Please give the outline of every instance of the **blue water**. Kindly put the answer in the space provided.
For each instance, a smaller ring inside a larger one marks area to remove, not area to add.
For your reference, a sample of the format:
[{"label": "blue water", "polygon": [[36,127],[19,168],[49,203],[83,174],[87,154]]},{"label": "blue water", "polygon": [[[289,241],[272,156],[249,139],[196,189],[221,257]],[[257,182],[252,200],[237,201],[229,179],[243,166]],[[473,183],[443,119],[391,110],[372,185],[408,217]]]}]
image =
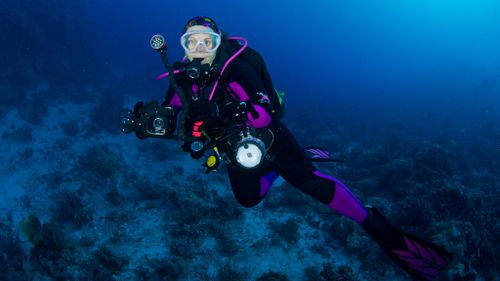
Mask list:
[{"label": "blue water", "polygon": [[[9,1],[0,3],[2,42],[0,49],[0,89],[1,149],[5,160],[0,166],[5,180],[0,185],[0,202],[5,214],[0,225],[0,248],[14,256],[1,280],[42,280],[53,272],[28,260],[30,244],[19,233],[19,223],[27,214],[34,213],[41,221],[61,224],[61,235],[85,236],[89,229],[106,225],[97,218],[126,211],[153,199],[131,200],[135,184],[127,183],[127,178],[144,177],[146,182],[164,184],[152,170],[161,173],[162,160],[178,167],[167,179],[183,186],[185,178],[197,177],[197,163],[182,157],[177,144],[169,143],[167,148],[154,141],[139,142],[131,136],[121,135],[116,127],[116,116],[122,107],[132,107],[137,100],[163,99],[169,81],[153,79],[165,71],[158,54],[149,47],[150,36],[160,33],[166,37],[170,60],[180,60],[183,55],[179,41],[185,21],[196,15],[210,15],[227,34],[245,37],[250,46],[262,53],[277,89],[286,93],[287,114],[284,120],[302,143],[323,145],[337,155],[348,158],[346,165],[324,166],[325,170],[347,182],[364,202],[383,204],[382,209],[408,229],[437,240],[455,254],[456,262],[443,280],[498,280],[498,218],[500,210],[496,204],[500,180],[500,2],[491,0],[325,1],[157,1],[70,1],[52,0],[41,3]],[[353,262],[351,280],[390,280],[378,274],[376,254],[364,262],[358,248],[343,245],[353,230],[363,237],[356,225],[342,226],[333,238],[340,246],[329,245],[329,252],[339,251]],[[90,236],[94,248],[81,246],[81,255],[100,256],[99,274],[92,280],[106,280],[108,273],[130,280],[140,264],[105,260],[106,251],[94,252],[97,246],[109,243],[105,236]],[[220,260],[230,264],[234,270],[253,272],[253,280],[271,267],[269,256],[259,256],[263,264],[229,259],[219,252],[217,262],[197,263],[209,278],[221,278],[228,269],[220,266]],[[82,199],[80,210],[92,209],[92,218],[73,220],[57,214],[65,208],[48,208],[67,194],[75,191]],[[290,207],[287,215],[305,224],[317,214],[319,203],[306,201],[308,217]],[[73,262],[62,278],[90,278],[91,266]],[[93,173],[98,179],[78,176],[103,162],[99,153],[116,168],[109,174]],[[137,251],[134,243],[117,242],[116,261]],[[107,207],[94,203],[107,195],[111,196],[117,187],[124,201]],[[288,272],[290,280],[306,280],[302,268],[288,265],[274,270]],[[317,264],[316,270],[321,272],[321,264],[331,259],[312,251],[303,264]],[[145,280],[185,280],[189,275],[158,275],[151,273]],[[162,261],[176,257],[161,247],[144,251],[161,252]],[[222,173],[214,190],[230,188]],[[257,210],[263,220],[278,214],[266,214],[266,206]],[[172,223],[188,215],[181,213],[164,219]],[[332,230],[343,220],[332,214]],[[239,208],[228,192],[226,204]],[[276,190],[274,205],[287,189]],[[391,278],[406,280],[404,273],[397,271]],[[147,212],[148,222],[154,230],[154,215]],[[183,256],[179,263],[189,264],[193,258]],[[53,259],[54,255],[38,254],[38,258]],[[105,189],[88,191],[88,186],[101,186]],[[315,243],[305,236],[299,244]],[[165,236],[154,236],[161,241],[171,241]],[[381,267],[394,269],[386,260]],[[192,208],[206,200],[197,198]],[[148,270],[162,268],[148,263]],[[213,182],[211,177],[202,177],[204,182]],[[320,235],[330,235],[328,226]],[[153,204],[157,211],[167,207]],[[136,217],[146,217],[145,213],[137,212]],[[219,224],[211,217],[207,222]],[[161,156],[150,156],[161,150]]]}]

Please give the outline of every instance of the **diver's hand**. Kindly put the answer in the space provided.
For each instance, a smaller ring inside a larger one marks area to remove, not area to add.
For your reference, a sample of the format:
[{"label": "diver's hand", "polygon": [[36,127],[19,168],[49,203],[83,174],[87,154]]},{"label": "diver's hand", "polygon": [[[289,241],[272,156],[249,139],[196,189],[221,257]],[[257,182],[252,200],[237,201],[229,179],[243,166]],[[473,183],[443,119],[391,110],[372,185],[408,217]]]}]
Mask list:
[{"label": "diver's hand", "polygon": [[206,100],[198,100],[196,101],[192,101],[189,105],[189,115],[191,120],[196,121],[200,121],[205,120],[219,116],[218,115],[218,109],[216,105]]},{"label": "diver's hand", "polygon": [[247,104],[244,102],[240,102],[236,107],[234,114],[235,119],[238,124],[243,124],[246,122],[247,118]]},{"label": "diver's hand", "polygon": [[252,118],[257,119],[259,116],[258,112],[255,109],[249,100],[241,102],[236,106],[236,109],[234,115],[238,124],[245,124],[248,119],[248,113],[250,113],[252,117]]},{"label": "diver's hand", "polygon": [[140,101],[138,102],[134,105],[134,109],[133,112],[136,118],[140,118],[143,112],[144,108],[144,102]]},{"label": "diver's hand", "polygon": [[[133,114],[136,119],[139,120],[141,119],[142,115],[144,112],[144,102],[140,101],[134,105],[134,107]],[[135,133],[137,138],[141,139],[146,139],[147,137],[147,136],[143,134],[142,130],[138,130],[136,129]]]}]

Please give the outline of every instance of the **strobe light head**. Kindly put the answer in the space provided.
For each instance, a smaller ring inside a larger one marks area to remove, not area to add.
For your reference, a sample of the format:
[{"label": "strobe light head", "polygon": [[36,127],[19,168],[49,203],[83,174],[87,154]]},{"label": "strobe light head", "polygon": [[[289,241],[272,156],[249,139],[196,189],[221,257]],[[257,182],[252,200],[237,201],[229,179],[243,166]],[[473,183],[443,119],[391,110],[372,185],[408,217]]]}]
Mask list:
[{"label": "strobe light head", "polygon": [[166,41],[164,37],[162,35],[158,34],[155,35],[154,34],[150,40],[150,44],[151,48],[157,51],[161,51],[166,49],[167,47]]},{"label": "strobe light head", "polygon": [[262,161],[265,155],[266,149],[262,141],[256,138],[247,138],[238,143],[236,150],[236,160],[239,165],[245,168],[250,169],[257,167]]}]

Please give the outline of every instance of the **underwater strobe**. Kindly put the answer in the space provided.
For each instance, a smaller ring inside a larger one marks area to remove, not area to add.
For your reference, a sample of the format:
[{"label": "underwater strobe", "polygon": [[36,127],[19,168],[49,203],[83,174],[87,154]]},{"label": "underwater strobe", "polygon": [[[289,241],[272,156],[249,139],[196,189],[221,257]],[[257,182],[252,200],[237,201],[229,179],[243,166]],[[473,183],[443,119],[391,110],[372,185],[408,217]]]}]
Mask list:
[{"label": "underwater strobe", "polygon": [[154,50],[159,51],[165,50],[167,47],[166,41],[164,37],[162,35],[158,34],[155,35],[154,34],[150,40],[150,45]]},{"label": "underwater strobe", "polygon": [[266,147],[263,141],[248,134],[248,135],[242,137],[242,139],[237,143],[235,151],[236,161],[240,166],[244,168],[251,169],[257,167],[262,161],[266,154]]},{"label": "underwater strobe", "polygon": [[126,134],[133,132],[137,129],[138,124],[136,119],[134,116],[132,111],[127,109],[122,109],[119,114],[119,120],[118,124],[121,131]]}]

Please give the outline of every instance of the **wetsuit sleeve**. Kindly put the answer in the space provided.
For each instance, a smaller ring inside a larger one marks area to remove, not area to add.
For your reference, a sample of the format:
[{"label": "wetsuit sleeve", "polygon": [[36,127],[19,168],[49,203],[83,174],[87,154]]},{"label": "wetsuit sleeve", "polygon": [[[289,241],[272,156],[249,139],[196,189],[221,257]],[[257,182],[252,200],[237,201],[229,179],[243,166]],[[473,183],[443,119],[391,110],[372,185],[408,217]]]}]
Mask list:
[{"label": "wetsuit sleeve", "polygon": [[269,95],[266,91],[264,84],[260,76],[251,66],[246,63],[240,61],[240,62],[233,64],[230,70],[227,81],[229,90],[232,92],[232,96],[240,102],[249,102],[248,104],[252,107],[248,115],[248,125],[257,128],[267,127],[271,122],[271,112]]}]

